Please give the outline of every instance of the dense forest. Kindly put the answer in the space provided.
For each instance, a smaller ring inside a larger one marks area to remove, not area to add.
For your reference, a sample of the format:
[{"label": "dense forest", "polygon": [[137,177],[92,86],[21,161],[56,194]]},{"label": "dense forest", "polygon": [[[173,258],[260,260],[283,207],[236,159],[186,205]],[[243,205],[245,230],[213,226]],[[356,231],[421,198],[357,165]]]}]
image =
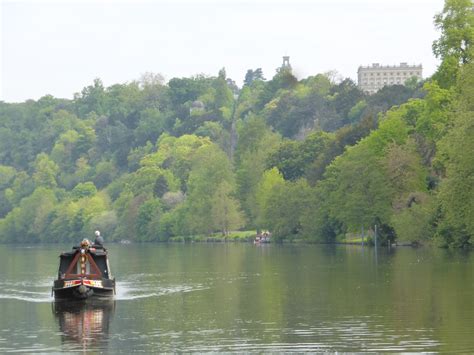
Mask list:
[{"label": "dense forest", "polygon": [[311,242],[333,242],[379,225],[381,241],[433,243],[445,247],[466,247],[472,243],[474,232],[474,67],[473,59],[474,19],[471,0],[446,0],[444,9],[435,18],[435,25],[440,31],[440,38],[433,43],[433,53],[441,62],[436,73],[421,83],[412,78],[403,85],[389,86],[370,96],[361,91],[351,79],[335,80],[333,75],[322,73],[299,81],[288,67],[279,68],[269,81],[260,68],[248,70],[241,89],[221,69],[216,77],[200,75],[188,78],[174,78],[165,83],[161,75],[148,73],[137,81],[105,87],[99,78],[69,100],[48,96],[22,103],[0,103],[0,242],[69,242],[92,236],[95,229],[101,229],[107,240],[166,241],[173,237],[218,233],[226,234],[233,230],[270,230],[276,240],[301,240]]}]

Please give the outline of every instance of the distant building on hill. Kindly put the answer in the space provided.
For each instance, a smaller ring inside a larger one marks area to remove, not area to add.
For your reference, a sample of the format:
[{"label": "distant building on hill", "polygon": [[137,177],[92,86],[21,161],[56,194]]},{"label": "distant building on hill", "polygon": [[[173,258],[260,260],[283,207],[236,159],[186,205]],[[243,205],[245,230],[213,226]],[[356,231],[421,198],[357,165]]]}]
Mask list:
[{"label": "distant building on hill", "polygon": [[291,71],[291,65],[289,61],[290,57],[288,56],[283,56],[283,63],[281,67],[283,69],[290,69]]},{"label": "distant building on hill", "polygon": [[383,66],[378,63],[375,63],[370,66],[360,66],[358,69],[358,86],[364,91],[370,94],[373,94],[383,87],[393,85],[404,85],[407,80],[413,77],[420,79],[422,79],[422,65],[409,65],[406,63],[402,63],[398,66]]},{"label": "distant building on hill", "polygon": [[292,68],[289,59],[291,58],[288,56],[283,56],[283,61],[282,65],[278,68],[275,70],[278,72],[286,71],[290,71],[291,73]]}]

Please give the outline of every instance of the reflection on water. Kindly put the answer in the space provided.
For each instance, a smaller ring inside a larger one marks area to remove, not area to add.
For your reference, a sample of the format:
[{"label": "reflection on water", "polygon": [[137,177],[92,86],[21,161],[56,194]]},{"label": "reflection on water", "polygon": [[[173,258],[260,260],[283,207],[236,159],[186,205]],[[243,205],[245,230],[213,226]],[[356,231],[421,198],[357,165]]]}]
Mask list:
[{"label": "reflection on water", "polygon": [[110,322],[115,310],[115,300],[89,300],[86,302],[77,302],[65,301],[53,303],[53,312],[60,325],[61,339],[63,343],[69,345],[71,349],[76,349],[78,345],[82,350],[103,349],[108,341]]}]

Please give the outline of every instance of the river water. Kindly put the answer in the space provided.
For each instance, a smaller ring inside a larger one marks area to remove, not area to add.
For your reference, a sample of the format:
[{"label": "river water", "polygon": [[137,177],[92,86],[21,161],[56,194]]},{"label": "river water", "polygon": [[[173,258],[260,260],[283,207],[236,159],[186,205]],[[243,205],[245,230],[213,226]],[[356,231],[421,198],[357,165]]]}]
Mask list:
[{"label": "river water", "polygon": [[218,244],[147,244],[143,245],[108,245],[112,271],[117,280],[117,295],[113,301],[83,305],[55,303],[50,294],[52,282],[57,272],[58,254],[69,249],[64,245],[36,246],[0,246],[0,352],[39,352],[44,353],[84,351],[109,353],[152,352],[265,352],[284,351],[359,352],[380,351],[474,353],[474,254],[426,248],[379,249],[345,246]]}]

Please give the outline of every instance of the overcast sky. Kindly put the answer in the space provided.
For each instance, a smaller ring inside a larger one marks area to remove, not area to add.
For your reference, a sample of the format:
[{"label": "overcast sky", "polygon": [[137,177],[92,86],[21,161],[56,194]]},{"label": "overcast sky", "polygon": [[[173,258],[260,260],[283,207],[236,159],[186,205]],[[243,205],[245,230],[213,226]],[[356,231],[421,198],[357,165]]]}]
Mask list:
[{"label": "overcast sky", "polygon": [[17,1],[1,0],[1,24],[1,72],[0,101],[15,102],[39,98],[47,94],[63,98],[71,98],[98,77],[108,86],[137,79],[145,72],[161,73],[167,81],[174,77],[187,77],[201,73],[216,76],[220,68],[225,67],[228,76],[241,85],[247,69],[262,68],[266,78],[271,78],[282,61],[282,55],[289,55],[294,71],[299,78],[336,69],[342,76],[356,80],[358,66],[374,63],[392,65],[404,62],[423,65],[423,76],[431,76],[438,64],[431,51],[431,44],[439,35],[433,25],[433,16],[442,10],[444,0],[338,0],[286,1],[280,0],[228,1],[99,1],[40,1]]}]

